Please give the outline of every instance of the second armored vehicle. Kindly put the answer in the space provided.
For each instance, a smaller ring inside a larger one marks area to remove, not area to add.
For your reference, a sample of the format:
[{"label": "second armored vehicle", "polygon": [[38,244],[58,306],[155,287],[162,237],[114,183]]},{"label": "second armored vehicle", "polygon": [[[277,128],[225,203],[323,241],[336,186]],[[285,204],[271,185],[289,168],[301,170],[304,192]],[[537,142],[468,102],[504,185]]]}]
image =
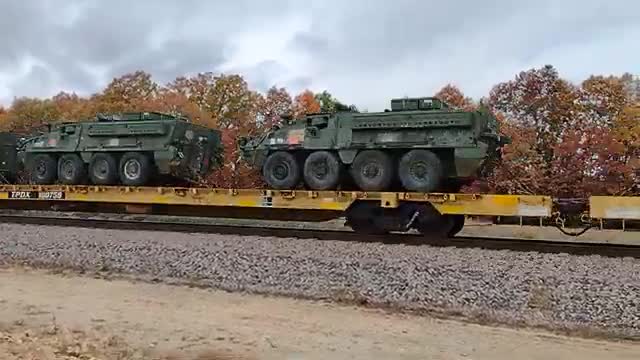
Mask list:
[{"label": "second armored vehicle", "polygon": [[294,189],[304,183],[309,188],[315,190],[339,189],[351,179],[361,191],[386,191],[397,190],[421,192],[430,192],[443,190],[456,191],[466,182],[472,181],[488,169],[500,155],[502,145],[509,143],[511,139],[500,136],[497,120],[485,110],[471,111],[455,110],[436,97],[396,99],[391,100],[391,110],[374,113],[341,112],[334,114],[309,114],[299,119],[286,119],[286,124],[280,128],[275,128],[259,137],[239,139],[239,146],[244,159],[261,170],[266,183],[273,189]]},{"label": "second armored vehicle", "polygon": [[41,135],[27,139],[19,147],[19,155],[33,183],[38,184],[52,184],[58,182],[65,184],[84,184],[109,185],[122,184],[130,186],[142,186],[155,181],[157,177],[165,175],[184,180],[195,180],[221,165],[222,151],[221,135],[219,131],[193,124],[188,118],[155,112],[135,112],[133,113],[99,114],[91,121],[62,123],[52,126]]},{"label": "second armored vehicle", "polygon": [[18,139],[15,134],[7,132],[0,132],[0,183],[12,183],[16,180],[18,168],[17,159],[17,149]]}]

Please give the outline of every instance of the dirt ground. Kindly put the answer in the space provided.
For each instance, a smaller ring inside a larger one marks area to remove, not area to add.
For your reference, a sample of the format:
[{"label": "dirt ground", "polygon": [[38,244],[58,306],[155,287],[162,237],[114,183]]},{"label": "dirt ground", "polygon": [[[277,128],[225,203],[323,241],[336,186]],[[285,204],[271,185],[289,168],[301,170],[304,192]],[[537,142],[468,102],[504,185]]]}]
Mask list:
[{"label": "dirt ground", "polygon": [[[495,328],[417,316],[387,313],[383,311],[301,300],[267,297],[123,280],[110,280],[66,274],[12,268],[0,270],[0,359],[237,359],[536,359],[638,359],[640,344],[600,341],[570,338],[537,331]],[[219,356],[230,353],[233,357]]]}]

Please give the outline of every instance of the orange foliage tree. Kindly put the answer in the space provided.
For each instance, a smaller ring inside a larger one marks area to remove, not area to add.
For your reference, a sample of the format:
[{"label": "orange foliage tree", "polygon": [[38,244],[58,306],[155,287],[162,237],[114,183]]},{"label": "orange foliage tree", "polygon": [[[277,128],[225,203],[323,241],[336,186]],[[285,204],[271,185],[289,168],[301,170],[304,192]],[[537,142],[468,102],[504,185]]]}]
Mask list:
[{"label": "orange foliage tree", "polygon": [[[494,111],[504,116],[505,131],[514,138],[513,143],[504,149],[504,160],[491,179],[494,191],[500,192],[548,194],[565,197],[582,197],[597,194],[621,195],[636,191],[637,173],[631,165],[627,147],[620,135],[620,130],[629,128],[629,124],[622,125],[620,121],[627,100],[625,90],[616,78],[591,77],[577,87],[562,78],[552,66],[546,66],[540,69],[534,69],[518,74],[514,80],[495,85],[488,102]],[[622,129],[614,127],[615,123],[621,124]]]},{"label": "orange foliage tree", "polygon": [[299,94],[294,98],[293,109],[293,115],[297,118],[303,116],[307,114],[320,112],[321,108],[320,104],[317,100],[314,93],[307,89]]},{"label": "orange foliage tree", "polygon": [[474,108],[473,102],[471,98],[465,96],[461,90],[456,86],[451,84],[447,84],[436,93],[434,96],[444,101],[454,108],[458,108],[466,110],[470,110]]}]

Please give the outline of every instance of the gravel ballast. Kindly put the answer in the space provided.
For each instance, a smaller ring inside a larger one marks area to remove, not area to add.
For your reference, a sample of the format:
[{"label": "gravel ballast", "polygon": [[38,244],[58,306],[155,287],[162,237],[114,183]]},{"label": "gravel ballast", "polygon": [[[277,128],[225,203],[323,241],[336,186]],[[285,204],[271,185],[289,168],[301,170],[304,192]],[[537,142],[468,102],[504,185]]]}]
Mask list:
[{"label": "gravel ballast", "polygon": [[245,291],[320,299],[345,300],[417,310],[453,313],[483,321],[534,325],[567,330],[589,329],[617,336],[640,337],[640,261],[632,258],[615,258],[464,248],[399,245],[286,238],[92,229],[8,224],[0,224],[0,266],[25,265],[40,267],[61,267],[92,271],[106,271],[151,277],[170,281],[181,280],[189,283],[236,291]]}]

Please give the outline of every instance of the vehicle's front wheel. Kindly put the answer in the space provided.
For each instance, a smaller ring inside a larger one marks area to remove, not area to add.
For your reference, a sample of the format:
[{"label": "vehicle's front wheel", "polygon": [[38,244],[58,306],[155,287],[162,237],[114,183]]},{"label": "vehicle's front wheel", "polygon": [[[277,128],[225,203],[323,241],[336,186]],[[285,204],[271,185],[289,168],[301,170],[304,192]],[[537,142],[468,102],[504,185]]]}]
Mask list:
[{"label": "vehicle's front wheel", "polygon": [[57,180],[57,162],[53,155],[49,154],[36,154],[30,159],[29,168],[28,166],[30,180],[35,184],[41,185],[52,184]]},{"label": "vehicle's front wheel", "polygon": [[277,190],[282,190],[295,189],[301,178],[301,174],[300,167],[294,155],[290,153],[282,151],[278,151],[269,155],[264,164],[263,169],[263,177],[268,186]]}]

